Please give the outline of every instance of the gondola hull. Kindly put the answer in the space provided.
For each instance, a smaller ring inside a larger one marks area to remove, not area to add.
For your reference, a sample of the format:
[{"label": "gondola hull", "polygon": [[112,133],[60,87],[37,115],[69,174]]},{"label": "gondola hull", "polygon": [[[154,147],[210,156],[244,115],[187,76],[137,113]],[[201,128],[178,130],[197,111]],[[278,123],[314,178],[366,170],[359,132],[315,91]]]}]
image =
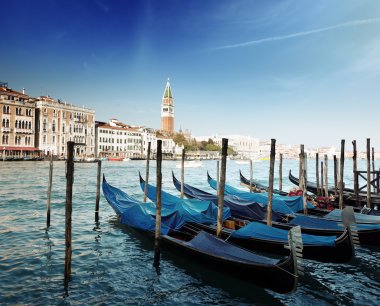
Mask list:
[{"label": "gondola hull", "polygon": [[[311,245],[303,244],[303,258],[322,262],[343,263],[350,261],[354,255],[354,249],[348,232],[346,229],[343,234],[337,238],[335,246],[329,246]],[[228,239],[229,242],[249,250],[255,250],[273,253],[281,255],[289,255],[289,250],[285,248],[285,244],[282,242],[271,240],[266,240],[254,238],[244,239],[231,236],[231,231],[227,230],[222,230],[222,239]],[[192,225],[199,229],[201,229],[213,234],[217,233],[215,227],[200,224]]]},{"label": "gondola hull", "polygon": [[[179,230],[175,227],[169,229],[169,225],[163,222],[168,215],[172,226],[176,222],[184,219],[185,215],[175,215],[171,213],[162,216],[161,230],[165,230],[161,236],[161,246],[189,259],[190,262],[195,260],[219,271],[223,273],[227,276],[232,275],[245,280],[280,293],[289,293],[295,289],[298,281],[297,262],[294,256],[295,250],[287,257],[282,260],[277,260],[262,256],[237,247],[203,231],[195,234],[187,231],[183,224]],[[118,215],[121,223],[153,239],[154,226],[152,227],[154,219],[151,215],[152,211],[146,209],[147,204],[139,201],[131,197],[124,192],[116,188],[109,185],[104,178],[103,181],[103,192],[106,199]],[[170,216],[175,216],[175,219],[170,219]]]}]

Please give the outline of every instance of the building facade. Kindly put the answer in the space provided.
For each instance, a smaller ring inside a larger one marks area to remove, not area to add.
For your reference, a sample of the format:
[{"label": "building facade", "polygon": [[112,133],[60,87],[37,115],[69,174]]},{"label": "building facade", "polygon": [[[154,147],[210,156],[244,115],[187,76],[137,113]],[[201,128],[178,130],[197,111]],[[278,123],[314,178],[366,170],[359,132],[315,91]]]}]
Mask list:
[{"label": "building facade", "polygon": [[75,155],[78,157],[95,157],[95,111],[87,108],[77,106],[54,99],[48,96],[40,96],[35,101],[36,114],[35,119],[36,133],[35,146],[46,155],[52,154],[56,156],[63,157],[67,157],[67,147],[66,142],[73,141],[77,144],[75,147]]},{"label": "building facade", "polygon": [[0,83],[0,117],[1,122],[0,139],[1,143],[0,150],[1,157],[4,159],[17,157],[22,158],[30,158],[36,156],[35,139],[34,133],[35,131],[35,105],[32,98],[25,94],[25,89],[19,92],[9,88],[7,83]]},{"label": "building facade", "polygon": [[169,81],[169,79],[168,79],[162,100],[161,111],[161,129],[163,132],[172,133],[174,132],[174,101]]},{"label": "building facade", "polygon": [[116,119],[111,119],[108,123],[104,122],[96,122],[96,156],[100,157],[131,158],[141,158],[142,154],[142,138],[140,129],[120,122]]}]

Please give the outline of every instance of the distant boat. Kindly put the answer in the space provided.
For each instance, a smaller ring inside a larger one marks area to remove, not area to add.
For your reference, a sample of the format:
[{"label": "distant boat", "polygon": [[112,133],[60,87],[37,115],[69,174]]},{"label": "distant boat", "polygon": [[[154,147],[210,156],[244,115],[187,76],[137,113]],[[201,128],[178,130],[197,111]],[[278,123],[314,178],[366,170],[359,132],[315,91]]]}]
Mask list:
[{"label": "distant boat", "polygon": [[[198,168],[203,166],[203,165],[201,161],[197,161],[193,160],[195,161],[185,161],[184,166],[186,168]],[[177,168],[181,168],[181,164],[177,164],[176,167]]]},{"label": "distant boat", "polygon": [[123,160],[124,162],[131,161],[131,159],[129,158],[124,158]]},{"label": "distant boat", "polygon": [[235,160],[235,163],[238,164],[248,164],[251,162],[248,160]]},{"label": "distant boat", "polygon": [[121,157],[108,157],[108,161],[123,161],[123,158]]},{"label": "distant boat", "polygon": [[[235,160],[235,163],[238,164],[249,164],[250,162],[250,160]],[[255,163],[261,162],[261,160],[257,159],[252,159],[252,162]]]}]

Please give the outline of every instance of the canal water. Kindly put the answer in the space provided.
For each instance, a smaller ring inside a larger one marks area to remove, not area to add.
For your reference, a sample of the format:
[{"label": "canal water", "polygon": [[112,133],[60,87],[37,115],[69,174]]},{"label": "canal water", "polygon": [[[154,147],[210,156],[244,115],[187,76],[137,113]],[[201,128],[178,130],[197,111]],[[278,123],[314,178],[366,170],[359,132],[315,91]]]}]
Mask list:
[{"label": "canal water", "polygon": [[[211,304],[242,305],[246,304],[323,305],[380,305],[380,248],[358,248],[355,259],[347,264],[328,264],[305,260],[305,275],[301,277],[297,291],[291,294],[282,295],[223,274],[173,254],[163,251],[160,269],[156,270],[152,265],[153,255],[152,243],[119,223],[114,212],[102,196],[100,206],[100,222],[95,225],[94,214],[96,187],[96,164],[75,164],[75,175],[73,201],[72,279],[66,295],[63,288],[64,248],[65,162],[59,161],[54,163],[54,175],[52,193],[52,208],[51,227],[46,230],[46,199],[49,162],[0,162],[0,304],[30,304],[37,305],[68,304],[105,304],[120,305],[131,304],[182,305]],[[138,171],[144,171],[145,161],[103,162],[103,171],[109,182],[142,200],[142,193],[139,186]],[[185,181],[206,190],[213,191],[207,186],[206,169],[215,177],[216,161],[203,161],[203,168],[186,168]],[[171,182],[171,170],[180,176],[179,162],[163,161],[163,190],[179,195]],[[227,183],[239,187],[239,168],[249,177],[249,164],[236,164],[232,159],[227,166]],[[254,177],[266,184],[268,176],[269,161],[254,163]],[[289,168],[298,176],[298,161],[284,160],[284,191],[293,187],[287,178]],[[352,186],[352,161],[346,161],[345,174],[346,186]],[[313,181],[315,161],[309,161],[309,179]],[[155,181],[155,162],[151,161],[151,183]],[[329,182],[333,183],[332,170],[332,161],[330,161],[330,177]],[[365,169],[365,163],[361,161],[358,169]],[[278,186],[277,174],[274,183]]]}]

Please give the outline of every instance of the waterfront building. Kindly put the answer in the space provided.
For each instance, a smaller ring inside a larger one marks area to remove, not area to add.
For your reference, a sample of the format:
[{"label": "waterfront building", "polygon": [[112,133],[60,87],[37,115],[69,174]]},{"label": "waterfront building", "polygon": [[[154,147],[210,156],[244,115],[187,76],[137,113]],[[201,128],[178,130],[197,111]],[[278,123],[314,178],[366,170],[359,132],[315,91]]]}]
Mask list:
[{"label": "waterfront building", "polygon": [[161,111],[161,129],[163,132],[172,133],[174,132],[174,102],[172,93],[169,81],[169,78],[167,81],[162,100]]},{"label": "waterfront building", "polygon": [[109,157],[132,158],[141,158],[143,153],[142,138],[142,134],[138,127],[134,127],[123,123],[116,119],[112,119],[107,122],[96,122],[96,157]]},{"label": "waterfront building", "polygon": [[19,157],[33,157],[36,153],[34,132],[35,126],[35,105],[32,98],[25,94],[25,89],[20,92],[9,88],[7,83],[0,83],[0,116],[1,120],[0,141],[1,141],[0,152],[2,158]]},{"label": "waterfront building", "polygon": [[215,135],[213,136],[206,136],[194,137],[199,142],[204,141],[208,141],[211,139],[213,143],[221,147],[222,145],[222,138],[227,138],[229,141],[228,145],[242,158],[251,158],[255,157],[258,153],[260,149],[259,143],[259,139],[250,136],[238,135],[227,135],[223,136]]},{"label": "waterfront building", "polygon": [[318,148],[318,150],[317,150],[319,154],[320,158],[324,156],[325,154],[328,155],[329,160],[330,159],[332,159],[335,154],[336,156],[336,149],[333,147],[320,147],[322,148]]},{"label": "waterfront building", "polygon": [[69,103],[54,99],[49,96],[39,96],[35,101],[36,114],[35,118],[36,126],[36,135],[35,146],[46,155],[52,154],[56,156],[67,157],[67,147],[66,143],[73,140],[77,145],[75,147],[75,155],[78,157],[93,157],[95,153],[95,111],[87,108],[73,105]]}]

